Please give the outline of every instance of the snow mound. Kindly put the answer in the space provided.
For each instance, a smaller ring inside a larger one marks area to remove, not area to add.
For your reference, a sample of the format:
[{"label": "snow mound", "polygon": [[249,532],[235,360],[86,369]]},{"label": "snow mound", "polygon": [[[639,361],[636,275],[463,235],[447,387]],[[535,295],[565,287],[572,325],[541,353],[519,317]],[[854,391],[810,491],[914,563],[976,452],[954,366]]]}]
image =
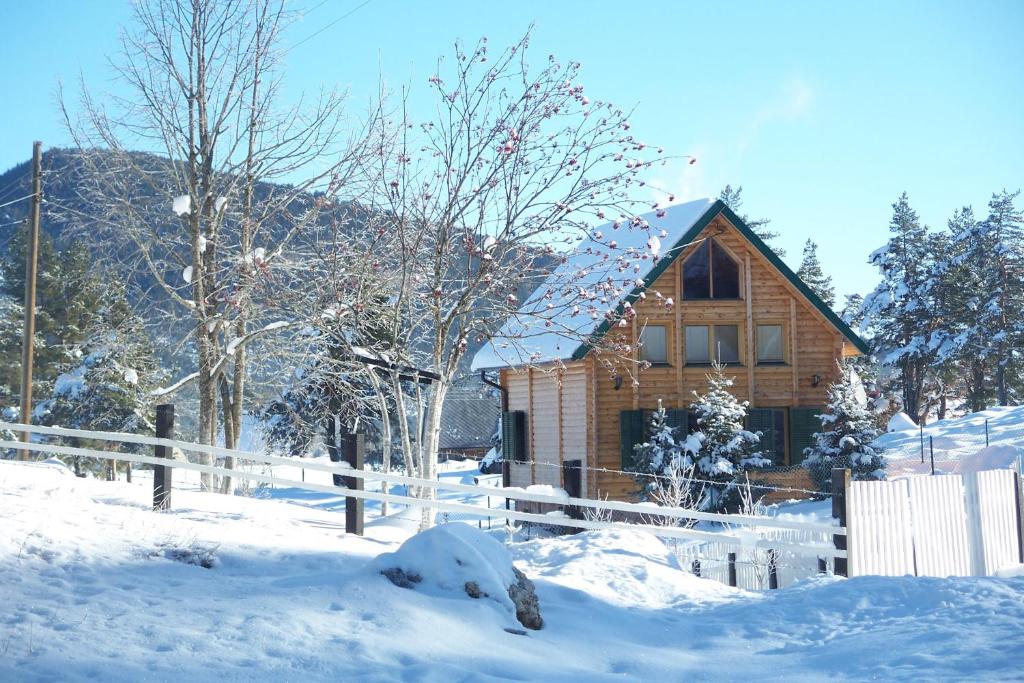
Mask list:
[{"label": "snow mound", "polygon": [[898,412],[893,415],[888,422],[887,429],[888,432],[897,432],[911,429],[916,430],[920,427],[904,412]]},{"label": "snow mound", "polygon": [[508,588],[517,582],[509,553],[501,543],[476,528],[460,523],[450,523],[431,528],[412,537],[403,543],[397,551],[377,556],[374,568],[400,586],[395,577],[404,575],[409,584],[404,586],[432,596],[466,598],[468,583],[474,584],[478,597],[491,600],[514,617],[517,611],[508,594]]},{"label": "snow mound", "polygon": [[649,533],[619,530],[601,530],[523,543],[516,547],[516,556],[531,576],[583,592],[612,605],[658,609],[683,604],[707,604],[733,599],[745,593],[712,580],[699,578],[681,567],[675,555],[660,539]]},{"label": "snow mound", "polygon": [[970,456],[962,456],[954,466],[953,471],[958,473],[977,472],[988,470],[1014,468],[1016,464],[1024,455],[1024,448],[1008,445],[994,445],[982,449]]}]

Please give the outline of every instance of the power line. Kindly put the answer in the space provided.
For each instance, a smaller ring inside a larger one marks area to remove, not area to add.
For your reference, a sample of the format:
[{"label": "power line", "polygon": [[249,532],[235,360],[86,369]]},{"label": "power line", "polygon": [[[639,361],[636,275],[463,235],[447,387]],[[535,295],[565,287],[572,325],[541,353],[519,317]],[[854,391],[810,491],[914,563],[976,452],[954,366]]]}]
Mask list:
[{"label": "power line", "polygon": [[[370,3],[373,0],[364,0],[363,2],[315,32],[288,48],[288,51],[293,50],[317,36],[351,15]],[[324,3],[322,2],[312,9],[320,7]]]},{"label": "power line", "polygon": [[36,193],[31,193],[31,194],[24,196],[14,200],[11,200],[5,203],[0,204],[0,209],[5,207],[16,203],[36,196]]}]

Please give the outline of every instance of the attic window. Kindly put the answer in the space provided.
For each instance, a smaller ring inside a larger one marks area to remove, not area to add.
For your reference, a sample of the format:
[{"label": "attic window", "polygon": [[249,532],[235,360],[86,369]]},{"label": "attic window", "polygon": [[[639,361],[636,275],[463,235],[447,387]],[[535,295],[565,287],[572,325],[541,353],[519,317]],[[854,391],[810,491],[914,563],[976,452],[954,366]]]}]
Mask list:
[{"label": "attic window", "polygon": [[683,264],[683,298],[687,300],[702,299],[736,299],[740,297],[739,274],[739,264],[714,240],[709,238],[702,242]]}]

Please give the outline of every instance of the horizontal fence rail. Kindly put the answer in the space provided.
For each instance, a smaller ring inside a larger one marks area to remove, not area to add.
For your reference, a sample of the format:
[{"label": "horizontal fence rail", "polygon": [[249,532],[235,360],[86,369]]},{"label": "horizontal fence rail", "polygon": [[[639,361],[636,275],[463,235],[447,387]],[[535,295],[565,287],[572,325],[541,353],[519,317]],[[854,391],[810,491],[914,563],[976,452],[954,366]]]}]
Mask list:
[{"label": "horizontal fence rail", "polygon": [[[484,507],[435,499],[417,498],[301,481],[232,469],[140,454],[99,450],[60,445],[0,440],[0,447],[38,452],[109,460],[113,459],[188,470],[269,484],[281,485],[353,498],[470,514],[481,517],[555,525],[583,529],[612,529],[645,531],[669,538],[710,542],[733,546],[784,550],[796,555],[829,558],[845,558],[847,553],[828,544],[788,543],[671,526],[581,519]],[[746,515],[721,514],[614,501],[602,501],[528,492],[522,489],[459,484],[354,469],[343,463],[298,462],[293,458],[251,453],[200,444],[129,434],[34,426],[0,422],[0,428],[16,431],[176,448],[180,450],[232,457],[266,464],[304,468],[372,481],[378,481],[522,501],[633,513],[647,518],[694,519],[741,525],[844,535],[845,528],[833,525]]]}]

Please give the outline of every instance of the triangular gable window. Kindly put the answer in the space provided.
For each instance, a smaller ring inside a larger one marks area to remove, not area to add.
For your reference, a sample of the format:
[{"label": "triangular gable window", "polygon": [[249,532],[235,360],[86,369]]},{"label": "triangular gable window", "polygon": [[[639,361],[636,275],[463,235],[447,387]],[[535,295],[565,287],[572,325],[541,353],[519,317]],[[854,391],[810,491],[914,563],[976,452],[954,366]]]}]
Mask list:
[{"label": "triangular gable window", "polygon": [[683,264],[683,300],[703,299],[740,299],[739,265],[714,239],[708,238],[702,242]]}]

